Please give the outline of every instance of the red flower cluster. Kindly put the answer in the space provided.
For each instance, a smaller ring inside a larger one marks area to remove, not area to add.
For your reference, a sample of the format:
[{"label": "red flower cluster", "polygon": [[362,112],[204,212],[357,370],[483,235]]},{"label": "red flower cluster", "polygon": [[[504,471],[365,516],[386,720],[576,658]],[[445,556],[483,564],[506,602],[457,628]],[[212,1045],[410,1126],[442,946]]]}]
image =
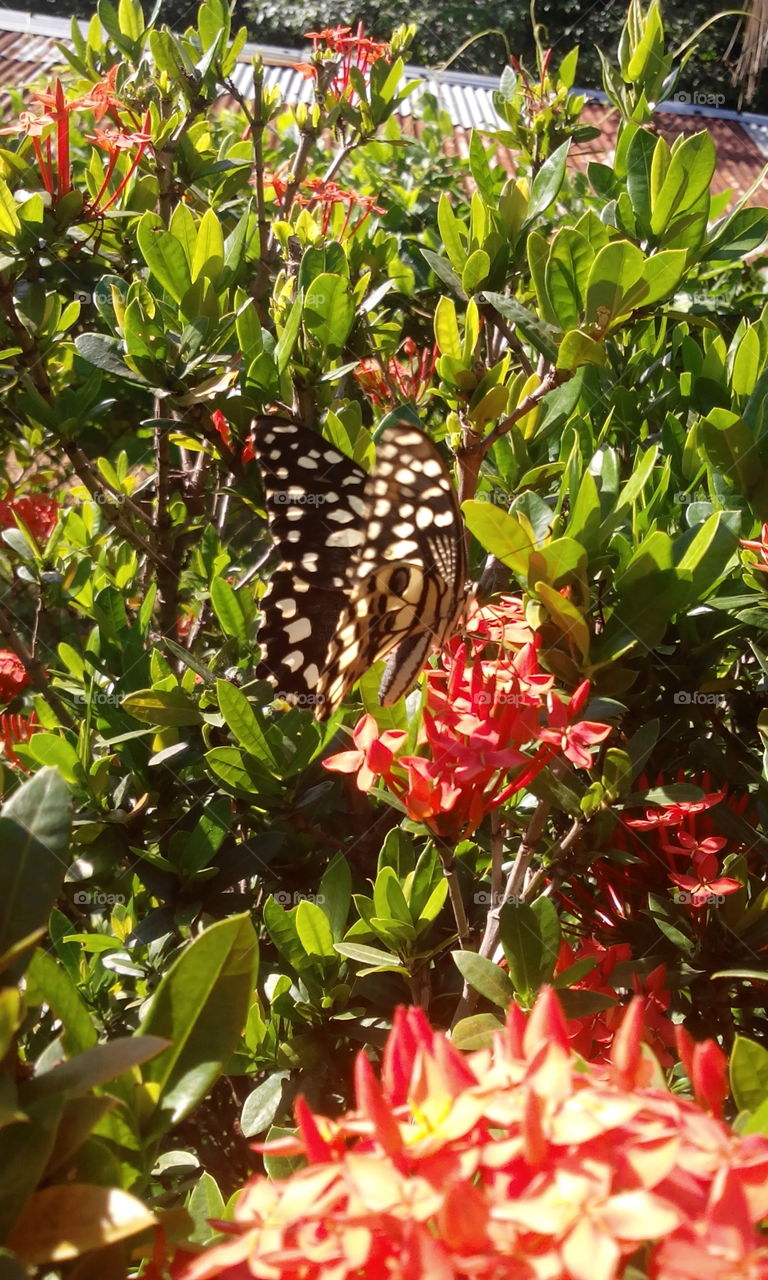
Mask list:
[{"label": "red flower cluster", "polygon": [[23,663],[15,653],[9,650],[0,650],[0,702],[8,703],[29,683],[29,676]]},{"label": "red flower cluster", "polygon": [[[372,213],[383,214],[387,210],[377,205],[373,196],[363,196],[353,191],[342,188],[337,183],[319,178],[306,179],[302,187],[308,194],[297,194],[296,203],[310,209],[319,208],[321,213],[321,231],[324,237],[330,233],[340,242],[353,236],[370,216]],[[345,212],[340,226],[333,225],[334,214],[337,207],[341,207]],[[360,216],[350,225],[351,214],[355,209],[360,210]]]},{"label": "red flower cluster", "polygon": [[[33,100],[42,110],[22,111],[17,122],[0,130],[0,135],[22,134],[31,139],[43,187],[52,199],[60,199],[72,190],[72,176],[70,152],[70,119],[73,112],[84,110],[91,111],[97,124],[108,114],[115,122],[116,128],[107,130],[98,128],[90,140],[110,154],[101,188],[93,200],[86,200],[84,215],[93,218],[102,216],[117,200],[135,171],[144,151],[151,140],[149,133],[150,113],[146,113],[141,131],[137,130],[139,121],[129,112],[134,127],[133,132],[126,131],[118,113],[127,110],[116,95],[115,86],[118,64],[114,64],[102,79],[79,98],[66,99],[60,79],[56,79],[50,89],[33,95]],[[105,199],[120,154],[136,149],[126,172],[109,198]]]},{"label": "red flower cluster", "polygon": [[556,977],[567,974],[567,990],[588,992],[612,1002],[594,1012],[568,1018],[571,1047],[589,1062],[607,1060],[611,1044],[625,1011],[619,1002],[618,992],[630,989],[644,1000],[645,1039],[664,1068],[670,1067],[674,1061],[673,1052],[676,1046],[676,1028],[668,1017],[671,995],[667,987],[666,965],[661,964],[643,978],[634,973],[628,976],[627,967],[631,965],[632,955],[630,946],[625,943],[605,946],[595,938],[587,938],[574,948],[562,941],[555,970]]},{"label": "red flower cluster", "polygon": [[280,1183],[257,1177],[243,1188],[232,1223],[215,1224],[231,1236],[176,1272],[181,1280],[348,1280],[363,1276],[368,1280],[618,1280],[633,1261],[655,1280],[746,1280],[767,1280],[768,1252],[755,1227],[768,1211],[768,1138],[736,1135],[706,1109],[720,1107],[725,1090],[724,1057],[716,1044],[685,1045],[697,1082],[697,1103],[669,1093],[642,1048],[643,1001],[632,1001],[613,1040],[609,1064],[587,1066],[571,1052],[566,1024],[554,994],[545,988],[528,1019],[514,1004],[491,1049],[464,1057],[442,1033],[433,1031],[421,1009],[399,1009],[385,1049],[380,1080],[363,1052],[355,1063],[356,1110],[336,1120],[314,1115],[301,1097],[296,1104],[297,1135],[266,1146],[273,1154],[305,1156],[307,1165]]},{"label": "red flower cluster", "polygon": [[431,387],[437,357],[439,353],[436,345],[430,348],[423,348],[420,352],[413,338],[407,337],[402,344],[404,360],[392,355],[384,368],[377,358],[367,358],[360,361],[354,373],[354,377],[371,402],[379,407],[391,406],[405,402],[420,404]]},{"label": "red flower cluster", "polygon": [[16,515],[24,523],[38,543],[44,544],[50,536],[58,520],[59,504],[55,499],[45,494],[32,494],[15,497],[11,491],[0,503],[0,529],[17,528]]},{"label": "red flower cluster", "polygon": [[[619,936],[625,921],[630,921],[646,908],[649,894],[666,896],[673,891],[676,902],[683,907],[695,931],[702,931],[706,925],[707,909],[742,887],[737,879],[719,874],[723,852],[729,842],[718,834],[716,823],[710,811],[722,803],[742,817],[750,804],[749,795],[733,796],[725,790],[711,791],[711,778],[688,780],[679,772],[677,782],[691,781],[705,792],[701,800],[680,801],[645,810],[642,816],[623,818],[611,835],[611,843],[620,855],[620,860],[608,854],[591,863],[595,894],[583,879],[569,884],[568,895],[558,894],[578,917],[601,924],[610,938]],[[637,780],[640,790],[651,786],[646,777]],[[731,841],[729,852],[739,852],[739,846]],[[665,780],[659,777],[655,785],[662,787]]]},{"label": "red flower cluster", "polygon": [[[364,76],[376,60],[389,56],[389,44],[375,41],[365,35],[363,25],[359,23],[355,34],[349,26],[340,26],[306,34],[306,39],[312,39],[316,54],[320,49],[339,56],[340,63],[330,87],[331,93],[340,100],[344,99],[353,104],[359,99],[351,83],[351,71],[354,67]],[[317,78],[320,63],[314,62],[297,64],[296,68],[308,77]]]},{"label": "red flower cluster", "polygon": [[425,753],[394,758],[406,739],[389,732],[378,737],[372,717],[364,717],[354,732],[357,751],[341,753],[322,761],[327,770],[358,774],[357,786],[367,791],[377,775],[403,803],[409,818],[425,823],[435,834],[454,841],[472,835],[487,814],[530,783],[552,758],[561,753],[577,767],[590,767],[589,746],[603,741],[611,732],[610,726],[579,719],[590,690],[585,681],[566,702],[553,693],[553,677],[539,667],[536,644],[525,624],[520,600],[502,596],[498,605],[479,609],[467,623],[467,640],[454,636],[441,652],[437,668],[426,671],[426,700],[417,744]]},{"label": "red flower cluster", "polygon": [[760,554],[763,563],[759,563],[751,562],[748,567],[753,571],[768,572],[768,523],[764,523],[761,529],[761,536],[759,540],[740,540],[739,545],[745,549],[754,551]]},{"label": "red flower cluster", "polygon": [[19,759],[14,750],[15,745],[28,742],[37,727],[37,718],[34,712],[28,717],[7,713],[0,715],[0,740],[3,744],[6,761],[25,772],[29,772]]}]

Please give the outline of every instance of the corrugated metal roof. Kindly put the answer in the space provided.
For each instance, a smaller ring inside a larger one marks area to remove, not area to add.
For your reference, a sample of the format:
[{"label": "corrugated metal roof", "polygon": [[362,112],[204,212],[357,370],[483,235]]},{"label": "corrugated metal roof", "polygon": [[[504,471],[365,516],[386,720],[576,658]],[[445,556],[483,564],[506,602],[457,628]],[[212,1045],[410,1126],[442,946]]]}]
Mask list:
[{"label": "corrugated metal roof", "polygon": [[[737,198],[744,194],[757,179],[768,152],[768,117],[680,102],[660,104],[653,125],[663,135],[689,134],[705,127],[711,134],[718,150],[718,168],[713,184],[715,192],[731,189]],[[454,140],[446,139],[446,154],[466,154],[471,129],[490,130],[502,123],[493,106],[498,78],[448,69],[439,71],[427,70],[408,65],[404,72],[404,83],[419,81],[417,87],[400,105],[398,113],[409,136],[419,132],[420,103],[426,93],[433,96],[454,125]],[[55,43],[70,44],[70,25],[67,20],[0,8],[0,87],[22,87],[45,76],[63,61]],[[247,44],[231,78],[240,92],[249,94],[251,86],[250,58],[258,51],[264,59],[266,84],[276,87],[286,105],[313,101],[313,83],[296,66],[307,59],[307,52]],[[615,148],[618,117],[601,92],[591,92],[582,120],[601,129],[598,138],[572,149],[571,162],[582,170],[593,158],[605,161]],[[502,146],[495,153],[507,171],[514,170],[514,157]],[[768,186],[763,182],[751,201],[758,203],[768,201]]]}]

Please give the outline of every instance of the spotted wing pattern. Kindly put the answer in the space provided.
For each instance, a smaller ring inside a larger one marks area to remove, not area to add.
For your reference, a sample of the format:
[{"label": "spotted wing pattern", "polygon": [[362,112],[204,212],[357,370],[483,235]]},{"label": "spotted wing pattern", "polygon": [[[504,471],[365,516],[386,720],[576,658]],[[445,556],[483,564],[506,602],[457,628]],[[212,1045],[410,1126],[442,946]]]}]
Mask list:
[{"label": "spotted wing pattern", "polygon": [[269,525],[281,559],[262,602],[264,620],[258,636],[263,656],[256,675],[269,680],[283,698],[314,707],[318,720],[330,715],[350,688],[372,664],[395,647],[379,689],[382,703],[389,706],[411,688],[430,650],[440,645],[456,624],[465,600],[467,571],[463,526],[450,476],[431,440],[407,422],[396,423],[384,430],[377,446],[375,465],[370,475],[314,432],[297,423],[263,418],[255,431],[255,446],[264,479]]}]

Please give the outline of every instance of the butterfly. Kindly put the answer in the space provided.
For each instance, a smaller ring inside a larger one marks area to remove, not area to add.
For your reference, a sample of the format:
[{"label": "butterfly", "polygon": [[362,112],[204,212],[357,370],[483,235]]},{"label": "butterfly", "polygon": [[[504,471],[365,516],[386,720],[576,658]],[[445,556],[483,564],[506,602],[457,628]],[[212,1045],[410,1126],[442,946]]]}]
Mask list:
[{"label": "butterfly", "polygon": [[373,664],[397,646],[387,665],[378,691],[381,705],[391,705],[411,689],[431,649],[439,647],[455,628],[466,601],[468,573],[463,522],[448,470],[431,440],[408,421],[400,420],[384,428],[377,443],[374,467],[369,473],[314,431],[291,419],[259,418],[252,436],[264,483],[269,530],[281,556],[262,601],[263,621],[258,634],[262,657],[255,675],[273,684],[279,698],[314,709],[316,719],[324,720],[337,708],[347,692]]}]

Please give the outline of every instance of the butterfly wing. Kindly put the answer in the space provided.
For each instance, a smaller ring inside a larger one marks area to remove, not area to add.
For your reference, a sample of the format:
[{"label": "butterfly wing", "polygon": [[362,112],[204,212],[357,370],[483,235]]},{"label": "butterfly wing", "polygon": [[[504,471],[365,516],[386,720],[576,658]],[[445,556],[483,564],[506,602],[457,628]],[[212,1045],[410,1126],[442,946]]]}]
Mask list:
[{"label": "butterfly wing", "polygon": [[467,566],[463,525],[450,475],[431,440],[408,423],[396,423],[384,430],[378,443],[374,470],[367,479],[364,494],[368,515],[365,541],[351,569],[347,603],[333,635],[318,686],[324,715],[330,714],[351,687],[374,662],[399,645],[387,667],[380,691],[382,705],[391,705],[406,693],[414,682],[430,650],[440,646],[455,625],[466,596]]},{"label": "butterfly wing", "polygon": [[262,656],[256,671],[257,678],[268,680],[282,698],[304,705],[316,705],[317,688],[332,638],[348,602],[350,565],[356,561],[365,542],[367,521],[366,472],[315,432],[295,422],[262,417],[254,430],[254,448],[261,468],[270,532],[282,556],[261,603],[263,619],[258,635]]}]

